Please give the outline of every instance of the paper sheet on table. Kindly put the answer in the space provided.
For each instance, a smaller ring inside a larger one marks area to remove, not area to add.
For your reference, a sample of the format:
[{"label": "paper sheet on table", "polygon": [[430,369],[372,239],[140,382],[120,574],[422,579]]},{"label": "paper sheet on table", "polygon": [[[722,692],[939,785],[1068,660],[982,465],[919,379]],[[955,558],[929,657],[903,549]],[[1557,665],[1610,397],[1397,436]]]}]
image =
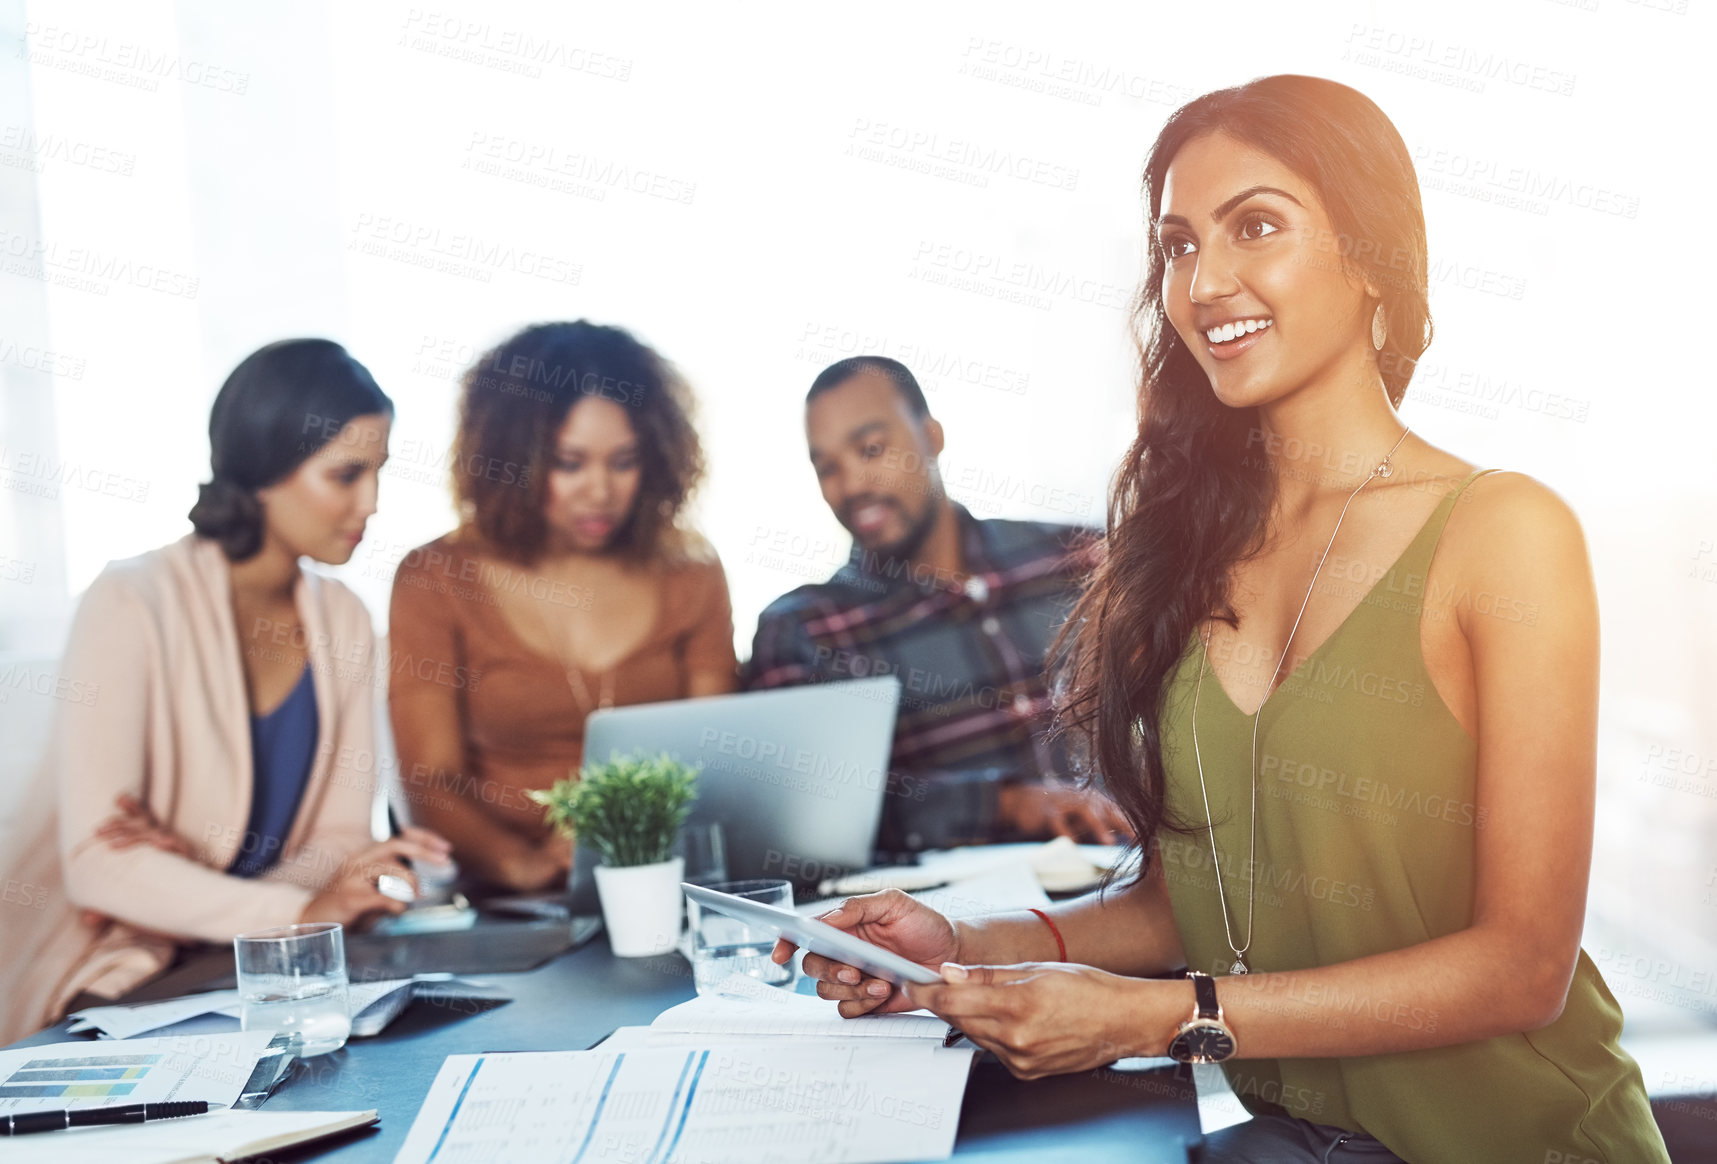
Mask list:
[{"label": "paper sheet on table", "polygon": [[834,897],[873,892],[894,886],[910,892],[985,874],[998,868],[1024,860],[1031,865],[1043,889],[1053,892],[1076,892],[1096,884],[1105,870],[1120,863],[1124,850],[1121,846],[1079,845],[1064,836],[1044,843],[982,845],[920,854],[918,865],[881,867],[822,883],[818,892]]},{"label": "paper sheet on table", "polygon": [[[932,888],[909,891],[910,895],[953,920],[1036,907],[1047,907],[1051,902],[1030,865],[1022,860],[1016,860],[981,873]],[[799,913],[815,917],[839,905],[844,898],[833,897],[794,906]]]},{"label": "paper sheet on table", "polygon": [[132,1005],[112,1005],[88,1008],[73,1013],[69,1016],[77,1021],[68,1029],[72,1033],[80,1033],[97,1028],[112,1039],[127,1039],[192,1018],[211,1013],[223,1013],[225,1009],[240,1004],[237,990],[220,990],[151,1003]]},{"label": "paper sheet on table", "polygon": [[[595,1048],[607,1052],[697,1047],[701,1049],[716,1046],[776,1039],[783,1036],[759,1036],[747,1034],[724,1034],[696,1033],[654,1029],[646,1026],[621,1026]],[[898,1044],[908,1046],[934,1045],[940,1047],[941,1039],[870,1037],[864,1038],[865,1045]]]},{"label": "paper sheet on table", "polygon": [[[70,1015],[78,1021],[69,1028],[70,1033],[81,1033],[96,1028],[111,1039],[127,1039],[209,1013],[238,1017],[242,1012],[242,1004],[237,990],[220,990],[151,1003],[132,1005],[115,1005],[87,1008]],[[412,979],[351,983],[348,987],[348,1010],[354,1018],[389,994],[413,985]]]},{"label": "paper sheet on table", "polygon": [[1031,844],[979,846],[922,853],[918,870],[953,880],[972,876],[990,867],[1022,858],[1032,866],[1042,888],[1049,892],[1078,892],[1096,885],[1105,871],[1120,864],[1125,850],[1119,845],[1078,844],[1066,837],[1058,837],[1047,842]]},{"label": "paper sheet on table", "polygon": [[432,1157],[470,1164],[508,1164],[523,1160],[576,1159],[583,1161],[695,1160],[702,1164],[837,1164],[942,1159],[951,1153],[972,1052],[922,1045],[772,1042],[668,1050],[552,1052],[451,1056],[444,1062],[394,1164],[426,1164]]},{"label": "paper sheet on table", "polygon": [[[369,1037],[379,1033],[409,1003],[416,984],[413,979],[400,979],[348,983],[348,1012],[352,1020],[351,1037]],[[216,1013],[237,1017],[242,1016],[242,1003],[235,997],[229,1004],[218,1009]]]},{"label": "paper sheet on table", "polygon": [[[240,1017],[243,1008],[237,990],[221,990],[145,1004],[93,1007],[75,1012],[70,1016],[77,1021],[68,1029],[72,1034],[97,1029],[110,1039],[128,1039],[206,1014]],[[379,1033],[404,1009],[415,993],[428,988],[455,997],[502,997],[491,987],[440,974],[415,978],[353,982],[348,985],[348,1009],[353,1020],[352,1037],[368,1037]]]},{"label": "paper sheet on table", "polygon": [[57,1043],[0,1052],[0,1112],[95,1108],[127,1103],[201,1100],[230,1107],[237,1099],[274,1032],[253,1031],[211,1035],[128,1040],[121,1045],[111,1041]]},{"label": "paper sheet on table", "polygon": [[948,1024],[925,1010],[883,1015],[867,1015],[851,1019],[840,1017],[837,1002],[772,988],[773,993],[742,999],[707,993],[663,1011],[649,1026],[659,1032],[755,1037],[806,1036],[846,1040],[856,1038],[903,1038],[941,1041],[948,1031]]},{"label": "paper sheet on table", "polygon": [[1203,1134],[1208,1135],[1227,1127],[1244,1122],[1252,1117],[1230,1085],[1220,1064],[1192,1065],[1201,1130]]},{"label": "paper sheet on table", "polygon": [[1034,907],[1047,907],[1051,902],[1028,863],[1014,862],[980,875],[959,880],[947,885],[913,893],[915,898],[953,920]]},{"label": "paper sheet on table", "polygon": [[140,1124],[77,1129],[8,1139],[3,1158],[9,1164],[157,1164],[236,1158],[234,1149],[278,1138],[295,1139],[329,1124],[374,1113],[349,1113],[278,1111],[222,1111],[205,1115]]}]

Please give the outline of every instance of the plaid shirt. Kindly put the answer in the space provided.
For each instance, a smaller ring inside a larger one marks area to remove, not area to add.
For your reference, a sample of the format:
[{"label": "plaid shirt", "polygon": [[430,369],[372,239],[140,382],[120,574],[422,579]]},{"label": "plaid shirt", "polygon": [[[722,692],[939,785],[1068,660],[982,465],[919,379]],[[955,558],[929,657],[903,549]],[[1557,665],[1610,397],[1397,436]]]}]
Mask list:
[{"label": "plaid shirt", "polygon": [[998,785],[1067,771],[1061,749],[1046,742],[1050,706],[1044,667],[1048,649],[1092,566],[1100,533],[1087,529],[1011,520],[978,520],[956,503],[967,580],[962,587],[904,562],[854,548],[849,562],[826,583],[802,586],[772,603],[762,614],[744,676],[751,690],[891,674],[903,684],[878,848],[898,852],[1005,839],[997,820]]}]

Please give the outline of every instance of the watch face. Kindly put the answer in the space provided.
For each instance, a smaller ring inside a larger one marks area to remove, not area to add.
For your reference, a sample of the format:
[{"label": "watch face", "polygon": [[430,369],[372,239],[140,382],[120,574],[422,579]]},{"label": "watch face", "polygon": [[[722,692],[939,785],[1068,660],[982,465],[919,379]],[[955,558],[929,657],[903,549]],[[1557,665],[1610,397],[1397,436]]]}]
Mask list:
[{"label": "watch face", "polygon": [[1183,1028],[1169,1046],[1169,1056],[1181,1062],[1200,1063],[1224,1062],[1234,1054],[1235,1048],[1232,1036],[1226,1028],[1214,1022],[1194,1022]]}]

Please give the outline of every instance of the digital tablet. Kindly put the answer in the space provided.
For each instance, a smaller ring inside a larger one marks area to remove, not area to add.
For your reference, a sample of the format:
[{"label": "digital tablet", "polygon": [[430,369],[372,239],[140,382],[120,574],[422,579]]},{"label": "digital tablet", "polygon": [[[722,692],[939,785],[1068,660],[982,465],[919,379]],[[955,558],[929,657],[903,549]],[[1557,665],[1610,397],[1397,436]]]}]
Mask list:
[{"label": "digital tablet", "polygon": [[871,975],[896,983],[936,984],[942,981],[940,975],[901,956],[820,921],[777,907],[683,882],[684,893],[702,906],[771,931],[811,951],[853,966]]}]

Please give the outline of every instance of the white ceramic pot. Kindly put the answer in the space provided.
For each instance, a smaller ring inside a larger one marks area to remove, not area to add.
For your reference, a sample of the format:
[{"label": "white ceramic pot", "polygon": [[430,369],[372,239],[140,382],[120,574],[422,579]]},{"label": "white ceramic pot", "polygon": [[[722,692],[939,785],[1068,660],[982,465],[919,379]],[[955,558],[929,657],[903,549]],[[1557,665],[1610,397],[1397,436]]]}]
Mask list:
[{"label": "white ceramic pot", "polygon": [[620,867],[596,866],[594,875],[610,945],[615,956],[636,957],[668,953],[675,949],[681,931],[683,858],[675,857],[667,861],[643,866]]}]

